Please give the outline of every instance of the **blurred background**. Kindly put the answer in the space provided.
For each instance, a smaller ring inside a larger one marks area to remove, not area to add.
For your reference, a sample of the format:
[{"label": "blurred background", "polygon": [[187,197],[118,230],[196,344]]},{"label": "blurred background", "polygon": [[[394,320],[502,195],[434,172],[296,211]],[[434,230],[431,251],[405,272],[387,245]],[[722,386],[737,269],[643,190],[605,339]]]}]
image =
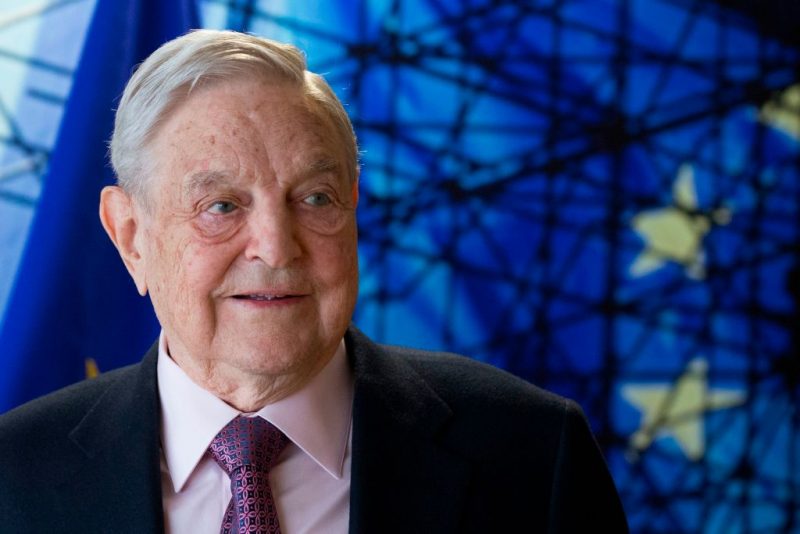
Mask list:
[{"label": "blurred background", "polygon": [[307,52],[310,69],[324,74],[352,116],[362,150],[360,225],[361,295],[354,322],[377,341],[457,352],[502,367],[529,381],[577,400],[584,408],[611,467],[634,532],[800,532],[800,57],[800,4],[793,1],[703,0],[550,0],[519,2],[482,0],[389,0],[309,2],[190,0],[17,0],[0,6],[0,412],[68,383],[138,360],[158,333],[147,301],[138,298],[97,221],[97,194],[112,178],[103,161],[112,108],[132,67],[163,41],[198,25],[247,31],[296,44]]}]

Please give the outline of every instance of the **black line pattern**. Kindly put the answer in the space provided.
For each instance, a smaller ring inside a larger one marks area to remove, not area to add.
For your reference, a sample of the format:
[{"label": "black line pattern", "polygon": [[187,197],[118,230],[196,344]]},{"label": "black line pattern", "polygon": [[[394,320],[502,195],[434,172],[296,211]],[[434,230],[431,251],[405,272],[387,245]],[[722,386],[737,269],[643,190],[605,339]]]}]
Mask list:
[{"label": "black line pattern", "polygon": [[[379,340],[456,351],[503,367],[522,377],[579,400],[589,416],[615,475],[634,532],[792,532],[800,528],[800,415],[800,301],[800,209],[800,90],[797,9],[789,2],[665,0],[532,0],[527,2],[423,0],[344,1],[280,8],[254,0],[203,0],[204,13],[224,13],[217,25],[294,41],[308,52],[310,66],[325,75],[349,107],[363,148],[360,216],[362,292],[355,322]],[[42,174],[49,146],[28,139],[15,111],[0,105],[0,119],[8,125],[0,141],[24,162],[7,172]],[[45,85],[31,88],[28,96],[57,111],[64,94]],[[30,57],[30,67],[67,77],[71,69]],[[0,171],[0,202],[27,202],[15,194]],[[0,61],[24,61],[14,51],[0,49]]]},{"label": "black line pattern", "polygon": [[[763,111],[797,81],[798,48],[783,27],[767,26],[744,6],[684,1],[533,2],[443,1],[340,2],[317,13],[276,12],[263,2],[206,2],[229,8],[228,26],[276,37],[289,33],[349,105],[364,150],[360,222],[363,282],[357,322],[381,340],[449,349],[500,365],[523,377],[578,399],[589,414],[617,479],[634,531],[658,532],[796,530],[798,421],[793,405],[798,401],[797,287],[798,233],[798,138]],[[632,402],[634,391],[650,397],[655,424],[645,425],[647,409]],[[632,437],[640,430],[648,445],[638,449]],[[681,434],[687,427],[698,431],[691,440]]]}]

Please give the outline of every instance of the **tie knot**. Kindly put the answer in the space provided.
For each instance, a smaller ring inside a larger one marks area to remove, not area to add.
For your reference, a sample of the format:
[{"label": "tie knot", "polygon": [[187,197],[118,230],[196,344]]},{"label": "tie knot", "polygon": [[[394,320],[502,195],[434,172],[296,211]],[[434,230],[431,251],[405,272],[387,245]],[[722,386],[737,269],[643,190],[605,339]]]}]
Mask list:
[{"label": "tie knot", "polygon": [[259,471],[268,472],[289,440],[281,431],[267,421],[260,417],[248,417],[238,416],[220,431],[210,444],[209,451],[218,465],[230,475],[238,469],[244,466],[250,466]]}]

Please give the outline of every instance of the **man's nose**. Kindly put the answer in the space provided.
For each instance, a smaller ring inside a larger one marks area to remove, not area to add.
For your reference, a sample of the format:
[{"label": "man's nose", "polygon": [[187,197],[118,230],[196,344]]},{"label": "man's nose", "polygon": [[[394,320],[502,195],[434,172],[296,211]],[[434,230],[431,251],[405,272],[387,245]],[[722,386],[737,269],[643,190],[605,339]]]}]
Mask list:
[{"label": "man's nose", "polygon": [[256,208],[249,215],[249,224],[250,234],[245,253],[246,259],[259,259],[271,268],[280,268],[288,266],[294,260],[301,255],[302,251],[296,235],[297,227],[287,206],[273,206]]}]

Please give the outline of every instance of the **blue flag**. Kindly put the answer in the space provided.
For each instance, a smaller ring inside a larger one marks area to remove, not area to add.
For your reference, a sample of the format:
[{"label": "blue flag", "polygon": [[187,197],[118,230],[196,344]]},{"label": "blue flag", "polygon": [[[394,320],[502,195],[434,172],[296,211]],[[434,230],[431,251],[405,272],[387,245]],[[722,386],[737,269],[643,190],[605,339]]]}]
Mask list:
[{"label": "blue flag", "polygon": [[106,157],[106,144],[112,132],[115,106],[133,69],[161,44],[199,25],[194,0],[98,0],[75,76],[30,233],[0,331],[0,412],[93,374],[96,367],[103,371],[137,361],[157,336],[158,326],[149,299],[139,297],[116,251],[103,229],[98,218],[99,192],[104,186],[114,183],[114,176]]}]

